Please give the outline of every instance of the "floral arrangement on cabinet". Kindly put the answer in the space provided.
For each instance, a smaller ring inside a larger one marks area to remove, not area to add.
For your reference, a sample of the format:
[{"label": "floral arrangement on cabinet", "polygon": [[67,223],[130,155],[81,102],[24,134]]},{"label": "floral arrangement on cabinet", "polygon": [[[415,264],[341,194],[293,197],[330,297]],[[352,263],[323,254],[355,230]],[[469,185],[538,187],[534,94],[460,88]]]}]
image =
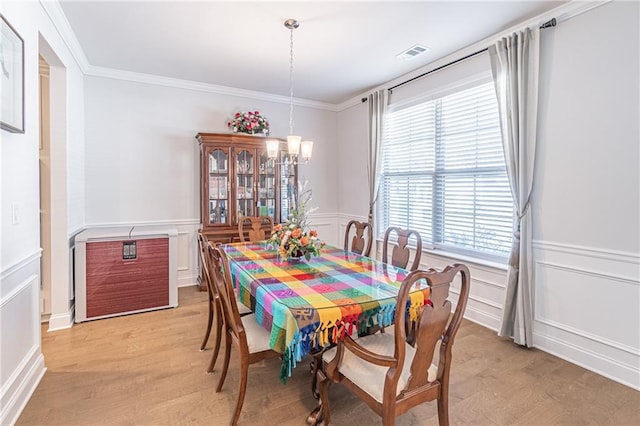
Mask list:
[{"label": "floral arrangement on cabinet", "polygon": [[266,117],[260,114],[259,111],[250,111],[246,112],[237,112],[232,119],[227,122],[227,127],[234,132],[252,134],[263,133],[268,136],[269,130],[269,123]]},{"label": "floral arrangement on cabinet", "polygon": [[308,204],[311,200],[311,190],[306,189],[307,181],[303,183],[298,182],[298,191],[293,200],[293,207],[287,221],[283,224],[278,224],[274,227],[274,231],[268,241],[276,247],[281,257],[287,260],[304,257],[307,261],[314,255],[319,255],[321,250],[325,243],[319,239],[316,230],[311,230],[308,225],[308,215],[316,210],[318,207],[308,208]]}]

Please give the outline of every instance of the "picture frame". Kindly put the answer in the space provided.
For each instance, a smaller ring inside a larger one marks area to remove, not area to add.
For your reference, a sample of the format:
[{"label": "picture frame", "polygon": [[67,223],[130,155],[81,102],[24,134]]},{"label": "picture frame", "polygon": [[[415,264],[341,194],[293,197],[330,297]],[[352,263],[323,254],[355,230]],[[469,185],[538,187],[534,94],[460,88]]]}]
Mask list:
[{"label": "picture frame", "polygon": [[0,128],[9,132],[16,133],[25,133],[24,102],[24,42],[22,38],[9,23],[1,13],[0,16],[0,82],[1,92]]}]

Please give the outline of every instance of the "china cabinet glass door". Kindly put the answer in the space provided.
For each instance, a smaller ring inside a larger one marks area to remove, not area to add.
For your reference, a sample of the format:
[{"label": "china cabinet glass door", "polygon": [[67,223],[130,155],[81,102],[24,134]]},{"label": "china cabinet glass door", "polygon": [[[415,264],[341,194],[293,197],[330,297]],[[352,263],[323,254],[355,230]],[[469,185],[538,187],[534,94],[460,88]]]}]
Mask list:
[{"label": "china cabinet glass door", "polygon": [[218,224],[227,224],[229,221],[229,202],[228,159],[227,152],[221,149],[213,149],[209,154],[208,162],[209,186],[209,201],[208,214],[209,224],[213,225]]},{"label": "china cabinet glass door", "polygon": [[256,204],[254,196],[254,150],[240,150],[235,153],[236,190],[236,211],[238,220],[244,216],[257,216],[255,209]]},{"label": "china cabinet glass door", "polygon": [[277,223],[278,219],[276,216],[276,201],[277,197],[276,188],[276,171],[274,162],[269,160],[267,152],[261,152],[259,156],[258,192],[257,208],[260,216],[270,216]]}]

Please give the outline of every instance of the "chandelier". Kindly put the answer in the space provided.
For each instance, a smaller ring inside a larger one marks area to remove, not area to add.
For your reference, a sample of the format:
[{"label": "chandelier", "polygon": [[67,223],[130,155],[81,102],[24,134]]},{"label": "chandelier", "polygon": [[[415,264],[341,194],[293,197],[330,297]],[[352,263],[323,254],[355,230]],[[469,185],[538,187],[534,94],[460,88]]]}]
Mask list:
[{"label": "chandelier", "polygon": [[[293,56],[294,52],[293,47],[293,31],[300,26],[299,22],[294,19],[287,19],[284,23],[285,27],[290,30],[290,56],[289,71],[290,93],[289,120],[289,134],[286,139],[287,141],[288,156],[285,161],[292,164],[298,164],[299,153],[306,164],[312,156],[313,142],[308,140],[302,141],[301,136],[294,135],[293,120]],[[273,160],[277,158],[279,150],[279,140],[266,140],[268,157]]]}]

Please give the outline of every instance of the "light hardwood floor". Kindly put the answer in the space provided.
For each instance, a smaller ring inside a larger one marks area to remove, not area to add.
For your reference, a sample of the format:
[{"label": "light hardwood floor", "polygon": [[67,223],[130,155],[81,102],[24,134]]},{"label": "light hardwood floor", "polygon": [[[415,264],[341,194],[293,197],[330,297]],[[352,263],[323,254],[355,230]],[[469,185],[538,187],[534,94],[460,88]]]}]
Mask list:
[{"label": "light hardwood floor", "polygon": [[[238,364],[233,360],[222,393],[214,392],[222,358],[211,376],[205,373],[211,353],[211,341],[206,352],[198,351],[207,320],[207,295],[193,287],[179,289],[179,308],[82,323],[68,330],[47,333],[43,325],[43,348],[47,372],[19,419],[17,425],[227,425],[237,396]],[[451,424],[496,425],[640,425],[640,393],[589,371],[537,350],[526,350],[496,336],[494,332],[465,320],[455,342],[451,376],[450,409]],[[240,421],[240,425],[304,425],[306,416],[315,405],[309,389],[311,379],[307,362],[300,363],[286,385],[279,382],[280,359],[270,359],[249,367],[249,385]],[[381,424],[379,418],[366,406],[340,386],[331,386],[332,418],[335,425],[358,425]],[[397,425],[420,425],[437,424],[436,403],[426,403],[398,418]]]}]

